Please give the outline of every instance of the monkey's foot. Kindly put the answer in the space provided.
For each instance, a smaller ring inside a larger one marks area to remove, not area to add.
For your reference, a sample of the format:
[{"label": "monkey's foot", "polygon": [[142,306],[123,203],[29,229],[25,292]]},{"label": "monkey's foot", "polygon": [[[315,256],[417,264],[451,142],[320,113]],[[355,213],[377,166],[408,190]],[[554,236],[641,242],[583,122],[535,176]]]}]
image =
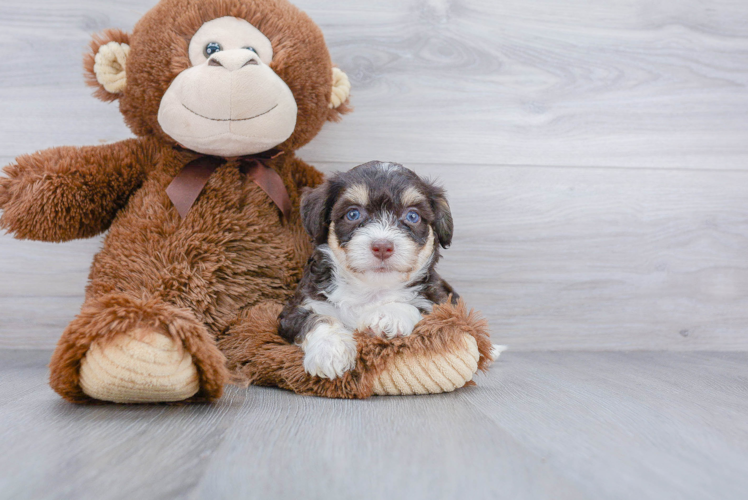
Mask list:
[{"label": "monkey's foot", "polygon": [[80,364],[80,386],[84,393],[90,397],[99,400],[120,403],[147,403],[180,401],[194,396],[200,388],[199,376],[191,355],[180,342],[154,329],[140,328],[126,333],[122,333],[103,341],[94,341]]},{"label": "monkey's foot", "polygon": [[456,349],[452,352],[447,352],[439,356],[428,355],[423,353],[404,353],[398,357],[393,358],[392,363],[374,379],[374,395],[409,395],[451,392],[462,387],[471,380],[477,371],[481,355],[475,338],[468,334],[462,334],[462,340],[464,344],[463,349]]}]

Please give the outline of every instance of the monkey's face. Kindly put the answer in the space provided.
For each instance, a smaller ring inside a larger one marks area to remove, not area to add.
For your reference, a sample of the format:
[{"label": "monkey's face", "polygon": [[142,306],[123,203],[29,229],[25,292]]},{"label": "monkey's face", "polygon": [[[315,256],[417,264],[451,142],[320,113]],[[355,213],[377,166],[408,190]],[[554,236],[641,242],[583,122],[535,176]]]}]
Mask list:
[{"label": "monkey's face", "polygon": [[151,136],[169,144],[177,143],[201,153],[227,157],[248,155],[276,148],[291,152],[308,143],[328,120],[335,121],[350,108],[346,105],[351,85],[342,70],[333,67],[321,30],[310,18],[287,0],[161,0],[136,23],[132,36],[119,30],[109,30],[93,37],[92,52],[84,57],[88,83],[97,88],[95,95],[105,101],[119,100],[120,110],[132,131],[139,137]]},{"label": "monkey's face", "polygon": [[292,92],[282,79],[269,66],[273,58],[271,41],[261,32],[245,20],[232,17],[222,17],[203,24],[189,42],[189,56],[191,67],[181,72],[174,80],[162,98],[157,118],[164,132],[185,147],[206,154],[230,157],[263,152],[280,144],[292,135],[296,124],[297,106]]}]

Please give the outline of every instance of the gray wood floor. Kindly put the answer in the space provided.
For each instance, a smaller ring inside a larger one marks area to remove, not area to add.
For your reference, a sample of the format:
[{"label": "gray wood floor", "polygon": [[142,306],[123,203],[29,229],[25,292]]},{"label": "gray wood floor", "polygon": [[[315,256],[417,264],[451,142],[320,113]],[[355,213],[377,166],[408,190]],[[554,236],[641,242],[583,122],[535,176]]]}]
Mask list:
[{"label": "gray wood floor", "polygon": [[686,353],[658,352],[600,353],[568,352],[506,353],[488,375],[477,378],[478,386],[439,396],[373,398],[366,401],[342,401],[298,396],[272,388],[233,389],[215,406],[74,406],[61,401],[46,385],[48,351],[0,351],[0,499],[65,498],[106,500],[112,498],[275,499],[566,499],[744,499],[748,484],[748,353]]},{"label": "gray wood floor", "polygon": [[[325,129],[300,155],[327,173],[374,159],[396,161],[441,181],[449,191],[457,232],[440,272],[491,322],[493,340],[511,346],[478,386],[439,396],[340,401],[300,397],[276,389],[233,388],[214,406],[75,407],[59,400],[46,385],[46,363],[59,334],[80,308],[89,265],[101,239],[55,244],[21,242],[0,234],[0,499],[53,498],[306,498],[711,499],[744,499],[748,490],[748,175],[748,3],[744,0],[630,0],[591,3],[585,0],[294,0],[323,28],[332,56],[352,81],[355,112]],[[97,102],[83,84],[80,58],[92,33],[113,26],[127,31],[156,0],[0,0],[0,167],[18,155],[53,146],[99,144],[131,137],[115,106]]]}]

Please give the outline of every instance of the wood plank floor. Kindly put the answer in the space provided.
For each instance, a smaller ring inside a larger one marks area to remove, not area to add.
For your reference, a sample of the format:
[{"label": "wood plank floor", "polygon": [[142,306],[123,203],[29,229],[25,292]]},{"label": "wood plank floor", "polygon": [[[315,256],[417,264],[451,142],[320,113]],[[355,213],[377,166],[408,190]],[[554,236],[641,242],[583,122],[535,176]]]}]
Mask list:
[{"label": "wood plank floor", "polygon": [[62,401],[46,386],[48,351],[0,351],[0,499],[70,498],[103,500],[112,498],[273,499],[524,499],[744,499],[748,483],[748,353],[598,352],[506,352],[486,376],[477,377],[477,386],[438,396],[373,398],[366,401],[346,401],[296,396],[282,390],[263,388],[230,388],[225,397],[213,406],[73,406]]}]

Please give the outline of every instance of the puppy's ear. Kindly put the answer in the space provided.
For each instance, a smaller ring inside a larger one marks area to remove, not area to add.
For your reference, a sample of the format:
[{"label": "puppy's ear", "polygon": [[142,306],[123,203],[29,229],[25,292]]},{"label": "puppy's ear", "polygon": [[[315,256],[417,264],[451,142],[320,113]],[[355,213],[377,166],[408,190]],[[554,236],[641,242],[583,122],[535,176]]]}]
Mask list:
[{"label": "puppy's ear", "polygon": [[333,204],[330,181],[327,181],[313,189],[308,188],[303,191],[300,205],[300,209],[303,227],[312,238],[317,245],[326,243],[328,235],[330,212]]},{"label": "puppy's ear", "polygon": [[444,189],[431,183],[428,183],[429,193],[429,197],[434,216],[433,228],[437,236],[439,244],[445,249],[449,247],[451,243],[453,234],[453,220],[449,204],[446,197],[446,193]]}]

